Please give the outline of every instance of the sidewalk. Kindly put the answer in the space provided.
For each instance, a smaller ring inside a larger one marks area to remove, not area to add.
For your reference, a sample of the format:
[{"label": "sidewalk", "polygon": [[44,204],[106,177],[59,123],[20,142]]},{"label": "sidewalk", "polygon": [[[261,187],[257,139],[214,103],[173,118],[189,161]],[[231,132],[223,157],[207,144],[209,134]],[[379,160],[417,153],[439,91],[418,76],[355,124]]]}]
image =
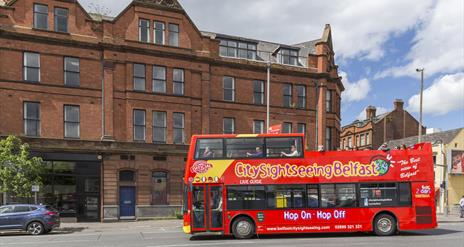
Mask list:
[{"label": "sidewalk", "polygon": [[446,216],[443,214],[437,214],[437,219],[438,223],[449,223],[460,222],[464,223],[464,218],[460,218],[459,215],[455,214],[450,214],[447,216]]},{"label": "sidewalk", "polygon": [[142,221],[124,221],[103,223],[97,222],[73,223],[61,223],[60,228],[55,230],[56,232],[69,233],[79,232],[80,233],[98,233],[112,231],[141,231],[148,232],[146,231],[155,232],[182,232],[182,220],[144,220]]}]

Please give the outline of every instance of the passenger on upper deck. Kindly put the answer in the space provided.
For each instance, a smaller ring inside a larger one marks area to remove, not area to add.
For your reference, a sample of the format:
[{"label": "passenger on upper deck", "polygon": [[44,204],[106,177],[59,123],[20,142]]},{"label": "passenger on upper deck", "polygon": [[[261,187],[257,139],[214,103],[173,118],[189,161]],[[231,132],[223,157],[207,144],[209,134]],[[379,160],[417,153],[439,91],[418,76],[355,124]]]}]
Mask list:
[{"label": "passenger on upper deck", "polygon": [[213,158],[214,156],[214,152],[208,147],[206,147],[204,152],[203,153],[203,158]]},{"label": "passenger on upper deck", "polygon": [[248,152],[246,153],[247,157],[262,157],[263,155],[263,150],[262,152],[261,147],[257,146],[259,147],[256,147],[255,152],[251,153],[252,152]]},{"label": "passenger on upper deck", "polygon": [[291,149],[290,153],[281,152],[281,157],[285,156],[286,157],[295,157],[299,156],[298,150],[297,149],[295,145],[291,145]]}]

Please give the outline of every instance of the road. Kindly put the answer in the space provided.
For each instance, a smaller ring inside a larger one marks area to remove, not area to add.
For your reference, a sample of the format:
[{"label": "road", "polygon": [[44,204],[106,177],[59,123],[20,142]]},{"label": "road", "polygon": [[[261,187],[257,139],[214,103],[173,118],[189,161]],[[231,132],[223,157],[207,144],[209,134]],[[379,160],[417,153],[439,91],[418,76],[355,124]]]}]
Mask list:
[{"label": "road", "polygon": [[60,247],[65,246],[88,247],[92,246],[109,247],[127,246],[142,247],[180,247],[195,246],[199,247],[218,246],[222,247],[247,245],[260,246],[317,246],[334,247],[353,246],[398,247],[404,246],[411,247],[433,247],[437,246],[448,247],[464,247],[464,223],[443,223],[435,230],[403,232],[399,235],[388,237],[378,237],[371,234],[363,233],[335,234],[309,234],[264,236],[248,240],[236,240],[232,238],[215,236],[207,237],[191,237],[182,233],[179,227],[160,227],[155,229],[145,228],[119,229],[103,230],[99,232],[81,232],[77,231],[57,232],[40,236],[32,236],[16,233],[8,233],[0,235],[0,246],[9,246],[22,247],[35,246]]}]

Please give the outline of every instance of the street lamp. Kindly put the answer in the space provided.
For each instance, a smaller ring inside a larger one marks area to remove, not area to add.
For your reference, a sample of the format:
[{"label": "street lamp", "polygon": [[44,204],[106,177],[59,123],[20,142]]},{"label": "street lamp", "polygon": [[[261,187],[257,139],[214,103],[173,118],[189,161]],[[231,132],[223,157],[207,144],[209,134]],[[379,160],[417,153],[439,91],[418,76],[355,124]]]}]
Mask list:
[{"label": "street lamp", "polygon": [[266,95],[266,131],[267,129],[266,133],[269,133],[270,123],[270,75],[271,65],[272,65],[270,56],[269,55],[269,60],[267,63],[267,76]]},{"label": "street lamp", "polygon": [[423,114],[422,110],[423,106],[423,90],[424,72],[424,68],[418,68],[417,67],[416,72],[421,73],[421,77],[420,92],[420,114],[419,118],[418,137],[418,142],[420,143],[422,140],[422,120]]}]

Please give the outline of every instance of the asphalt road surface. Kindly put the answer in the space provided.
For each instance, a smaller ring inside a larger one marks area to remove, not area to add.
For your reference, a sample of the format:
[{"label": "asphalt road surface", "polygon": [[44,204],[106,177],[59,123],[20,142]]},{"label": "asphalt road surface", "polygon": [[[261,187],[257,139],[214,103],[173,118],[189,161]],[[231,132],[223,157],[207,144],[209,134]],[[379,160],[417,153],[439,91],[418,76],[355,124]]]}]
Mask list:
[{"label": "asphalt road surface", "polygon": [[31,236],[20,233],[5,233],[0,236],[0,246],[13,246],[17,247],[38,246],[56,247],[69,246],[84,247],[99,246],[116,247],[120,246],[149,247],[180,247],[195,246],[200,247],[217,246],[221,247],[234,246],[289,246],[307,246],[342,247],[347,246],[392,247],[413,246],[424,247],[464,247],[464,222],[456,223],[443,223],[435,230],[402,232],[398,235],[387,237],[378,237],[371,234],[363,233],[329,234],[308,234],[263,236],[248,240],[237,240],[230,237],[208,236],[192,237],[183,233],[179,227],[148,229],[144,228],[124,229],[114,229],[91,233],[75,231],[63,232],[57,232],[40,236]]}]

